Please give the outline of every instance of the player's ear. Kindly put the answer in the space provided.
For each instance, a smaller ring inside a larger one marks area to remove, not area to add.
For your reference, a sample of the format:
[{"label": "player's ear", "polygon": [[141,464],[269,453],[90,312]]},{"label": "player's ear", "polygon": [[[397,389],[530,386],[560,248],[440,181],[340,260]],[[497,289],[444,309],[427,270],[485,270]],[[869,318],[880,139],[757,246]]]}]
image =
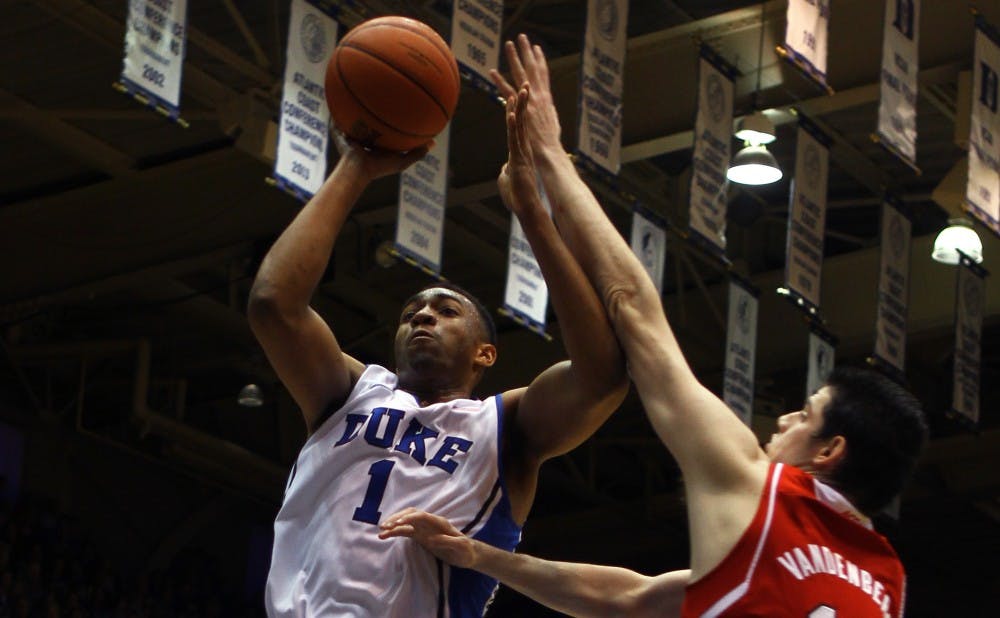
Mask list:
[{"label": "player's ear", "polygon": [[837,466],[846,458],[848,445],[845,436],[837,435],[827,439],[825,443],[814,456],[813,461],[814,465],[820,469],[831,469]]},{"label": "player's ear", "polygon": [[474,364],[479,367],[486,368],[491,366],[496,362],[497,356],[497,350],[495,345],[488,343],[480,343],[478,347],[474,361]]}]

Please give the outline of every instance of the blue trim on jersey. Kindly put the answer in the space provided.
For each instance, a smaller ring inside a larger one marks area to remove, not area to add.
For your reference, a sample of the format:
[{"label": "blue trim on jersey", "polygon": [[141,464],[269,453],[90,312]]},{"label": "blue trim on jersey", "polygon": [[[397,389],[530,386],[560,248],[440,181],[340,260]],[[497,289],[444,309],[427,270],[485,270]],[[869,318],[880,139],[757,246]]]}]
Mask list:
[{"label": "blue trim on jersey", "polygon": [[[449,580],[448,599],[449,614],[451,618],[481,618],[498,585],[497,580],[473,570],[451,567]],[[513,520],[506,494],[503,494],[496,507],[480,531],[473,538],[507,551],[513,551],[520,539],[521,529]]]},{"label": "blue trim on jersey", "polygon": [[[483,526],[473,538],[507,551],[513,551],[521,539],[521,528],[513,519],[511,506],[504,481],[502,450],[503,450],[503,423],[504,419],[502,395],[494,395],[497,412],[498,458],[497,465],[499,478],[485,505],[484,510],[492,503],[498,490],[500,494],[495,506]],[[481,618],[498,585],[497,580],[473,570],[451,567],[448,588],[448,603],[450,618]],[[480,511],[476,518],[477,521],[485,511]],[[466,527],[473,527],[475,522]]]}]

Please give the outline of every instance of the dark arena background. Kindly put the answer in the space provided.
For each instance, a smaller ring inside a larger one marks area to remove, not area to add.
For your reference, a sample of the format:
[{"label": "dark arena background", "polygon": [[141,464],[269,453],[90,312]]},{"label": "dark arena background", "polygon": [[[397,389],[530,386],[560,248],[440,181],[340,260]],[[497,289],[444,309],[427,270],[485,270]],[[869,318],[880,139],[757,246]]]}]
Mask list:
[{"label": "dark arena background", "polygon": [[[0,617],[262,616],[273,520],[291,464],[306,435],[302,419],[249,331],[245,314],[248,290],[263,254],[301,205],[265,182],[272,168],[289,13],[287,1],[190,1],[180,114],[191,124],[185,129],[111,88],[121,71],[126,0],[4,0],[0,5],[0,534]],[[881,187],[894,187],[912,217],[913,231],[905,381],[925,405],[932,439],[897,512],[876,522],[900,552],[908,571],[908,617],[996,616],[1000,593],[1000,286],[987,277],[981,349],[980,425],[968,429],[948,415],[953,389],[955,268],[930,260],[933,239],[959,207],[964,191],[974,22],[965,0],[924,0],[920,25],[917,175],[869,139],[877,120],[883,3],[863,0],[832,1],[827,94],[773,52],[784,37],[786,2],[753,3],[737,0],[633,0],[630,4],[623,104],[621,186],[679,228],[686,224],[699,42],[707,43],[737,68],[735,113],[798,107],[832,134],[822,289],[825,324],[838,339],[837,363],[863,364],[873,349]],[[686,567],[688,544],[682,480],[632,393],[607,424],[581,448],[547,463],[520,550],[543,557],[618,565],[650,574]],[[808,330],[802,313],[775,292],[783,277],[790,177],[795,162],[795,123],[778,122],[773,152],[786,178],[760,189],[730,188],[726,239],[731,267],[760,289],[753,427],[763,443],[772,434],[777,416],[803,404]],[[480,296],[492,311],[502,305],[510,219],[497,194],[495,179],[507,154],[501,106],[466,81],[452,125],[442,274]],[[385,253],[395,234],[398,178],[376,183],[353,211],[313,301],[349,354],[388,366],[400,304],[430,277]],[[670,236],[662,299],[689,360],[706,386],[722,392],[728,271],[674,233]],[[574,143],[585,10],[581,0],[507,0],[502,34],[527,33],[547,51],[567,149]],[[553,315],[547,327],[551,342],[498,314],[500,360],[480,387],[481,396],[521,385],[564,354]],[[341,31],[368,16],[403,14],[423,20],[447,38],[452,8],[448,0],[342,2]],[[502,587],[488,616],[556,616]],[[622,234],[629,234],[630,209],[620,192],[595,179],[590,183]],[[979,224],[986,270],[996,270],[1000,241]],[[236,400],[246,384],[259,386],[261,405],[246,407]],[[983,0],[977,7],[989,22],[1000,25],[1000,3]]]}]

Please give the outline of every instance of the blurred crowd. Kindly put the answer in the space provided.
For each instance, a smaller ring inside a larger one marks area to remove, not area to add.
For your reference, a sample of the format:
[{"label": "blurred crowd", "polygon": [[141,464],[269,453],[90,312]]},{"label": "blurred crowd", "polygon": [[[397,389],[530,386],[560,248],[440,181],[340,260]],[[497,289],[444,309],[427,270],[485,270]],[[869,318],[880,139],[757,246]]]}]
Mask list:
[{"label": "blurred crowd", "polygon": [[259,613],[254,604],[244,602],[244,595],[225,589],[214,561],[200,552],[190,551],[180,554],[164,572],[147,573],[144,569],[113,563],[82,527],[41,500],[22,497],[15,505],[0,503],[0,617],[31,618],[60,618],[208,617],[253,615]]}]

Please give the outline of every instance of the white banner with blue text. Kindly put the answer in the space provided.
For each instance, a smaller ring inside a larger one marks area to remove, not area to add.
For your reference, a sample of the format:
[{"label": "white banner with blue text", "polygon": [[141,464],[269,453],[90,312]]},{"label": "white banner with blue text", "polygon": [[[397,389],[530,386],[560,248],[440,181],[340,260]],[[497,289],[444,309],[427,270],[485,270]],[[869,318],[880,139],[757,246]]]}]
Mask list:
[{"label": "white banner with blue text", "polygon": [[662,218],[643,206],[636,203],[633,207],[630,241],[631,248],[640,261],[652,280],[659,294],[662,295],[663,276],[666,256],[666,225]]},{"label": "white banner with blue text", "polygon": [[618,174],[620,164],[622,113],[622,98],[627,37],[628,0],[588,0],[587,24],[582,55],[579,107],[578,153],[602,170],[613,176]]},{"label": "white banner with blue text", "polygon": [[127,92],[142,99],[172,118],[177,119],[179,110],[182,70],[186,48],[186,14],[187,0],[129,0],[125,29],[125,48],[123,68],[119,84]]},{"label": "white banner with blue text", "polygon": [[[547,286],[529,243],[516,216],[512,215],[508,254],[508,266],[502,311],[509,315],[523,325],[545,337],[545,322],[548,298]],[[547,211],[552,211],[540,181],[538,187]]]},{"label": "white banner with blue text", "polygon": [[450,124],[435,139],[435,144],[426,156],[400,174],[399,205],[395,244],[395,250],[436,275],[440,275],[446,204]]},{"label": "white banner with blue text", "polygon": [[827,378],[833,370],[835,365],[835,345],[829,336],[811,329],[808,338],[808,355],[806,389],[806,398],[813,394],[826,383]]},{"label": "white banner with blue text", "polygon": [[909,289],[908,282],[910,263],[911,221],[887,200],[882,204],[880,245],[880,261],[878,281],[876,332],[874,355],[876,362],[885,365],[899,378],[905,373],[905,358]]},{"label": "white banner with blue text", "polygon": [[731,145],[733,129],[734,70],[706,46],[702,44],[699,65],[699,80],[698,103],[694,130],[693,169],[691,177],[689,205],[689,229],[702,239],[712,252],[725,255],[725,231],[727,208],[727,183],[726,174],[730,163]]},{"label": "white banner with blue text", "polygon": [[790,192],[790,211],[788,221],[787,250],[785,278],[787,288],[814,310],[819,308],[820,300],[820,289],[825,226],[828,172],[828,138],[804,117],[800,117],[797,142],[795,173]]},{"label": "white banner with blue text", "polygon": [[453,0],[450,47],[458,63],[460,73],[477,87],[492,94],[496,89],[489,76],[489,70],[498,68],[501,39],[503,12],[503,0]]},{"label": "white banner with blue text", "polygon": [[757,337],[758,305],[757,291],[750,285],[735,277],[731,277],[729,286],[725,365],[723,389],[723,400],[746,425],[750,426],[753,409],[756,339]]},{"label": "white banner with blue text", "polygon": [[977,427],[979,422],[981,346],[982,324],[985,301],[985,280],[986,272],[967,256],[961,255],[957,276],[955,311],[956,320],[953,374],[953,394],[952,411],[972,427]]},{"label": "white banner with blue text", "polygon": [[969,167],[966,200],[971,212],[980,220],[996,233],[1000,234],[1000,114],[998,97],[1000,66],[1000,34],[980,16],[977,15],[973,71],[972,106],[969,146]]},{"label": "white banner with blue text", "polygon": [[330,114],[327,106],[324,87],[327,62],[337,42],[337,22],[306,0],[293,0],[291,4],[283,89],[279,120],[274,176],[278,186],[305,201],[318,191],[326,176]]},{"label": "white banner with blue text", "polygon": [[786,17],[785,50],[791,59],[811,77],[822,85],[826,87],[827,61],[827,39],[829,20],[830,0],[789,0]]},{"label": "white banner with blue text", "polygon": [[918,63],[920,0],[886,0],[883,41],[880,98],[877,133],[883,144],[911,165],[916,165],[916,100],[918,89]]}]

